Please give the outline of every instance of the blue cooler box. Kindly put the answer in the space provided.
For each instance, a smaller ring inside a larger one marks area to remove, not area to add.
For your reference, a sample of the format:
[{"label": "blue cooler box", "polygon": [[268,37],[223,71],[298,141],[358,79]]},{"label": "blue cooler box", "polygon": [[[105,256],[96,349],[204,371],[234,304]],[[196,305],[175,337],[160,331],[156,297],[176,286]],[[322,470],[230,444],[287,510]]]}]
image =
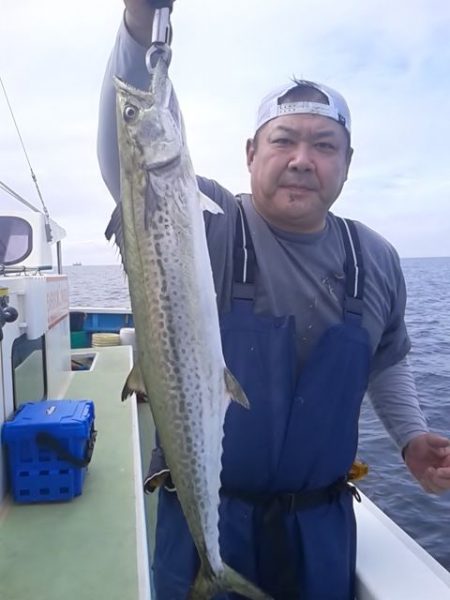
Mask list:
[{"label": "blue cooler box", "polygon": [[7,447],[9,473],[14,500],[21,503],[27,503],[69,500],[81,494],[88,464],[91,458],[95,442],[96,434],[94,427],[95,410],[93,401],[87,400],[53,400],[27,403],[21,406],[11,419],[4,423],[2,431],[2,439]]}]

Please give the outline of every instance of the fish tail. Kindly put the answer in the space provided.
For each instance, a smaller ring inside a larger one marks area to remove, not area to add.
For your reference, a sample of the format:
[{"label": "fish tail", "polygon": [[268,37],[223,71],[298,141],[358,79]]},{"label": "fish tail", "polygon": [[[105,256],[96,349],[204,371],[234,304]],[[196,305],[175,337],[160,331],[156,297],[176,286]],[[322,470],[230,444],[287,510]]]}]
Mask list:
[{"label": "fish tail", "polygon": [[222,571],[218,574],[212,573],[210,568],[206,569],[201,567],[188,596],[188,600],[208,600],[219,594],[227,592],[233,592],[254,600],[274,600],[261,590],[254,584],[224,563]]}]

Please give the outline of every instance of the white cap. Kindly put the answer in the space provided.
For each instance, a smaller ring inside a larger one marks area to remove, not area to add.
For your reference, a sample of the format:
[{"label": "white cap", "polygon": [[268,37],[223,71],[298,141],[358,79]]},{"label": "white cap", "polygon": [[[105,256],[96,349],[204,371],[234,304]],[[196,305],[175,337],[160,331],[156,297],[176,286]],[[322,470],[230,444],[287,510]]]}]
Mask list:
[{"label": "white cap", "polygon": [[[289,83],[275,89],[263,98],[258,110],[255,131],[272,119],[282,115],[291,114],[316,114],[328,117],[342,124],[350,136],[351,132],[351,120],[349,108],[343,96],[336,91],[322,84],[317,83],[305,80],[294,80]],[[281,103],[282,98],[290,91],[299,85],[314,88],[323,94],[328,99],[328,105],[320,102],[304,101]]]}]

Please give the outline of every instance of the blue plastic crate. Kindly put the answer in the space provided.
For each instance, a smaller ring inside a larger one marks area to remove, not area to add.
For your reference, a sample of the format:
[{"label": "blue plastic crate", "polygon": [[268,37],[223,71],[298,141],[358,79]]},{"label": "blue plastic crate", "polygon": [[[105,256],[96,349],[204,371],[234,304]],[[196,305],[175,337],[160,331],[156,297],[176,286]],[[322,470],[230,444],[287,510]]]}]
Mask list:
[{"label": "blue plastic crate", "polygon": [[9,474],[14,500],[21,503],[44,502],[70,500],[74,497],[81,494],[88,464],[92,455],[96,434],[94,427],[95,414],[94,403],[89,400],[53,400],[27,403],[21,406],[11,419],[4,423],[2,431],[2,439],[7,448]]}]

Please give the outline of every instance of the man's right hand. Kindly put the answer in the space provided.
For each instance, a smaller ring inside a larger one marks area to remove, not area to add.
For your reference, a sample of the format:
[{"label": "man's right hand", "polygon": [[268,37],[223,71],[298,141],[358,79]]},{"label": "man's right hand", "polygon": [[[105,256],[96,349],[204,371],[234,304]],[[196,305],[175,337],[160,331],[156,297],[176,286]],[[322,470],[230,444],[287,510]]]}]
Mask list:
[{"label": "man's right hand", "polygon": [[128,30],[132,37],[141,45],[148,48],[151,43],[151,39],[153,19],[155,10],[164,6],[173,5],[173,0],[124,0],[125,8],[125,22]]},{"label": "man's right hand", "polygon": [[149,47],[151,43],[152,27],[155,9],[152,8],[150,0],[124,0],[125,8],[125,24],[131,36],[140,44],[145,47]]},{"label": "man's right hand", "polygon": [[174,0],[147,0],[148,4],[154,9],[163,8],[168,8],[172,9],[173,3]]}]

